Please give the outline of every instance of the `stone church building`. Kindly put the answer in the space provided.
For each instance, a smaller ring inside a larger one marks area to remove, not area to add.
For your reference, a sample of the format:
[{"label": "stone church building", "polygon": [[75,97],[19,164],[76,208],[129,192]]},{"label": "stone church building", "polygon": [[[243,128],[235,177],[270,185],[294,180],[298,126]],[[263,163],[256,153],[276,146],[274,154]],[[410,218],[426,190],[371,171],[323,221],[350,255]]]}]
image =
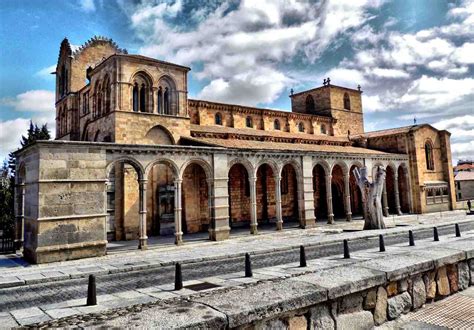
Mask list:
[{"label": "stone church building", "polygon": [[108,38],[94,37],[79,48],[72,47],[66,38],[61,43],[56,71],[56,140],[38,142],[17,152],[17,184],[16,193],[17,235],[24,248],[24,256],[33,262],[40,263],[104,255],[109,242],[116,240],[136,240],[139,248],[146,249],[149,236],[174,235],[176,244],[180,244],[192,233],[207,232],[210,240],[225,240],[236,230],[257,234],[260,227],[273,227],[278,231],[290,226],[310,228],[319,223],[332,223],[336,220],[363,217],[361,196],[353,172],[354,168],[368,167],[370,175],[378,165],[385,166],[387,174],[383,197],[384,214],[422,213],[455,209],[455,197],[449,132],[437,130],[428,124],[364,133],[361,89],[333,85],[329,79],[314,89],[291,93],[291,111],[281,111],[188,99],[188,67],[138,55],[130,55]]}]

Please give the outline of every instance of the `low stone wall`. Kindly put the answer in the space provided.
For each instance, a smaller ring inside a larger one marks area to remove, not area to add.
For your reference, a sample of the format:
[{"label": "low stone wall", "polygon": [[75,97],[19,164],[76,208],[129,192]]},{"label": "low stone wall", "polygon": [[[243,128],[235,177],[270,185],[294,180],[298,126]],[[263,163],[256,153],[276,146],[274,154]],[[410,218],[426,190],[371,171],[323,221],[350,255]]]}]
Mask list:
[{"label": "low stone wall", "polygon": [[387,253],[367,250],[355,254],[349,259],[331,257],[309,261],[308,272],[287,277],[260,281],[229,288],[224,288],[141,305],[136,305],[95,315],[88,315],[57,320],[39,325],[79,325],[84,327],[98,325],[109,327],[131,327],[138,326],[166,328],[261,329],[370,329],[387,321],[396,319],[405,313],[421,308],[426,304],[453,294],[474,284],[474,239],[470,238],[451,238],[443,242],[417,241],[415,248],[403,245],[388,248]]}]

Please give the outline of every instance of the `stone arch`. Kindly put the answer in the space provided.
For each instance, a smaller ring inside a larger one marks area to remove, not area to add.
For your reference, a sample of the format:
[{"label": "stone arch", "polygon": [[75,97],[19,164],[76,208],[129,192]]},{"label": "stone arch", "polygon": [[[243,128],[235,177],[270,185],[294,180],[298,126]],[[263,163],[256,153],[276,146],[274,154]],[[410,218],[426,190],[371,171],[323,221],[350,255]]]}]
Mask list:
[{"label": "stone arch", "polygon": [[107,165],[106,168],[106,176],[108,177],[115,164],[120,163],[126,163],[134,167],[134,168],[139,176],[139,179],[143,179],[145,176],[146,171],[140,162],[134,158],[129,156],[123,156],[116,159],[111,160]]},{"label": "stone arch", "polygon": [[81,141],[87,141],[89,140],[88,131],[89,125],[91,121],[89,120],[91,119],[88,119],[85,124],[83,130],[82,134]]},{"label": "stone arch", "polygon": [[168,158],[162,157],[159,158],[150,162],[146,167],[144,173],[145,173],[145,177],[148,177],[153,167],[154,166],[158,164],[164,164],[169,166],[173,170],[173,174],[174,174],[176,178],[179,178],[180,173],[180,169],[178,165],[172,160]]},{"label": "stone arch", "polygon": [[130,81],[131,95],[131,99],[132,111],[137,112],[153,112],[153,81],[152,77],[149,73],[142,69],[134,73],[131,77]]},{"label": "stone arch", "polygon": [[168,75],[162,75],[158,80],[158,97],[159,101],[158,106],[158,113],[168,115],[175,115],[179,114],[179,105],[178,94],[177,90],[176,83],[172,77]]},{"label": "stone arch", "polygon": [[333,163],[331,167],[331,173],[332,173],[335,167],[338,166],[341,168],[342,172],[343,175],[347,175],[349,170],[349,168],[346,162],[339,160]]},{"label": "stone arch", "polygon": [[409,173],[406,164],[402,163],[398,166],[397,173],[398,171],[398,187],[400,203],[400,209],[402,213],[410,213],[410,198],[411,194],[409,190],[410,188],[408,177]]},{"label": "stone arch", "polygon": [[246,160],[242,162],[236,157],[229,165],[228,175],[229,215],[229,224],[231,228],[246,226],[250,226],[251,212],[250,177],[252,172],[251,163],[245,164]]},{"label": "stone arch", "polygon": [[183,163],[180,169],[180,177],[182,178],[183,175],[185,170],[189,165],[194,164],[192,163],[197,164],[202,167],[206,175],[207,180],[209,180],[213,178],[213,174],[212,167],[209,163],[209,162],[204,159],[194,157],[189,159]]},{"label": "stone arch", "polygon": [[256,203],[261,207],[257,207],[257,222],[263,223],[267,224],[276,219],[277,214],[276,209],[276,203],[275,174],[280,172],[277,165],[273,160],[265,159],[257,163],[255,174],[256,182]]},{"label": "stone arch", "polygon": [[327,218],[327,197],[326,176],[329,172],[329,165],[324,161],[319,161],[314,164],[312,171],[313,181],[313,194],[315,215],[316,219]]},{"label": "stone arch", "polygon": [[386,167],[386,188],[387,202],[389,213],[393,214],[397,214],[395,198],[395,186],[396,182],[395,179],[395,175],[397,175],[397,168],[392,164],[388,164]]},{"label": "stone arch", "polygon": [[292,161],[289,161],[282,164],[280,171],[281,183],[280,181],[281,206],[283,223],[294,222],[298,222],[301,217],[301,202],[303,198],[302,193],[302,182],[301,170],[296,162]]},{"label": "stone arch", "polygon": [[274,160],[270,159],[262,159],[256,163],[256,165],[254,169],[254,176],[256,177],[257,172],[259,168],[260,167],[265,164],[267,164],[271,169],[274,174],[280,174],[281,172],[281,170],[278,165]]},{"label": "stone arch", "polygon": [[210,213],[211,208],[210,201],[210,169],[207,165],[207,163],[199,159],[194,159],[182,165],[182,214],[181,218],[182,224],[181,228],[184,234],[200,232],[207,232],[210,227],[210,222],[211,218]]},{"label": "stone arch", "polygon": [[331,171],[331,187],[332,199],[333,213],[335,217],[343,217],[346,215],[345,208],[345,200],[344,177],[345,173],[347,173],[347,167],[345,163],[341,162],[337,162],[332,165]]},{"label": "stone arch", "polygon": [[254,165],[248,160],[244,158],[237,157],[232,159],[228,162],[228,167],[229,171],[231,169],[233,165],[237,164],[241,164],[247,170],[249,177],[253,175],[255,170],[254,167]]},{"label": "stone arch", "polygon": [[357,161],[353,161],[350,165],[349,176],[349,184],[350,202],[352,217],[356,215],[364,215],[364,210],[362,198],[362,194],[359,187],[354,173],[354,169],[357,168],[360,170],[363,166],[361,162]]},{"label": "stone arch", "polygon": [[175,141],[171,133],[168,129],[161,125],[157,125],[153,127],[146,133],[145,138],[147,138],[149,143],[153,144],[162,145],[174,145]]}]

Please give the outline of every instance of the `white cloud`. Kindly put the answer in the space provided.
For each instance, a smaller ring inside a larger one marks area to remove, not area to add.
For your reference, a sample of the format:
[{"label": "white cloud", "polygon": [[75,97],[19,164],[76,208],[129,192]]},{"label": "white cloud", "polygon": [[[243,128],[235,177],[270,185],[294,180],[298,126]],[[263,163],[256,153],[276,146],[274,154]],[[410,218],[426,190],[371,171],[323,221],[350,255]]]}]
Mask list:
[{"label": "white cloud", "polygon": [[54,103],[55,105],[55,93],[51,91],[47,90],[32,90],[19,94],[13,98],[6,98],[0,99],[0,105],[10,106],[19,111],[27,111],[40,112],[47,111],[54,112],[55,110]]},{"label": "white cloud", "polygon": [[94,0],[79,0],[80,8],[86,12],[92,12],[96,10],[95,4]]},{"label": "white cloud", "polygon": [[46,67],[42,69],[35,73],[35,76],[37,76],[47,80],[50,80],[55,79],[55,75],[51,74],[52,73],[56,71],[56,64],[53,64],[53,65]]},{"label": "white cloud", "polygon": [[402,78],[409,78],[410,76],[408,73],[402,70],[395,69],[379,68],[375,68],[370,72],[377,77],[384,78],[395,78],[393,79]]},{"label": "white cloud", "polygon": [[[30,123],[30,119],[20,118],[15,118],[17,119],[0,121],[0,162],[7,158],[9,153],[18,149],[21,145],[20,143],[22,135],[26,135]],[[46,124],[50,132],[51,138],[54,139],[55,133],[55,113],[53,112],[45,115],[33,116],[31,120],[39,126]]]}]

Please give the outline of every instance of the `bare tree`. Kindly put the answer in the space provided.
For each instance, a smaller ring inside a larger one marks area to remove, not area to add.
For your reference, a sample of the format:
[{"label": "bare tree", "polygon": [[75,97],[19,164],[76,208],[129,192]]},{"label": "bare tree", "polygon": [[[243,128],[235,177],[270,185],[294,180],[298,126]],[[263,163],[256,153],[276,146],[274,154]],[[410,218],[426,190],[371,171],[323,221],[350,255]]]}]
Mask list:
[{"label": "bare tree", "polygon": [[364,230],[377,229],[382,229],[386,228],[383,220],[382,205],[381,201],[386,173],[384,166],[378,166],[376,172],[375,177],[372,183],[369,182],[367,174],[367,168],[363,167],[360,171],[356,167],[353,171],[358,185],[361,191],[365,217]]}]

